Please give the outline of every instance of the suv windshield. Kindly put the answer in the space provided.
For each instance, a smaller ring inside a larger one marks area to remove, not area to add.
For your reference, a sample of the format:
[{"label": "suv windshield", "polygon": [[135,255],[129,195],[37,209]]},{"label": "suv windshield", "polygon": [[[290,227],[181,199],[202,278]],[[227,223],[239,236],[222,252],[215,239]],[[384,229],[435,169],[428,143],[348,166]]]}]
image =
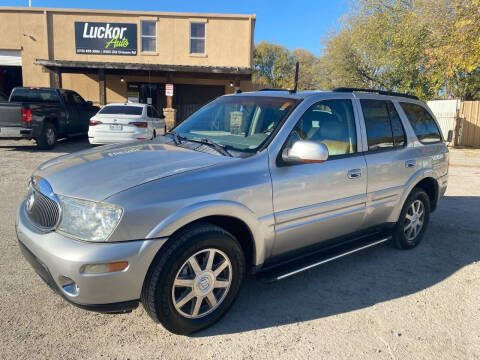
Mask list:
[{"label": "suv windshield", "polygon": [[176,134],[188,139],[205,139],[235,150],[253,152],[259,149],[267,140],[281,122],[293,108],[298,101],[294,99],[271,97],[246,96],[228,96],[222,97],[198,110],[174,130]]},{"label": "suv windshield", "polygon": [[113,114],[134,115],[141,115],[142,113],[143,107],[139,106],[133,106],[111,105],[109,106],[107,105],[99,111],[99,114]]}]

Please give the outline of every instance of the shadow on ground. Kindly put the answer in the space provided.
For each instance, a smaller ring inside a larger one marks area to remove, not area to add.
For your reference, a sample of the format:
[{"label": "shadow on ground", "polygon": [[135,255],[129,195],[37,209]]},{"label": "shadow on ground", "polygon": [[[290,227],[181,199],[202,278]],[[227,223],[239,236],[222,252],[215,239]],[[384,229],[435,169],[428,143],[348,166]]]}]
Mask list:
[{"label": "shadow on ground", "polygon": [[66,153],[70,153],[91,148],[91,146],[86,137],[72,137],[58,140],[57,144],[53,149],[49,150],[42,150],[38,148],[34,140],[0,140],[0,149],[4,149],[7,151],[13,151],[33,153],[50,153],[54,154],[56,153],[61,154]]},{"label": "shadow on ground", "polygon": [[235,304],[227,314],[219,323],[192,336],[197,337],[236,333],[322,318],[361,309],[379,303],[406,296],[428,288],[442,281],[464,267],[480,259],[480,238],[478,220],[480,212],[480,197],[467,197],[451,196],[443,198],[437,211],[432,214],[429,228],[423,241],[418,247],[412,250],[402,251],[383,245],[363,251],[273,284],[264,284],[253,278],[247,280]]}]

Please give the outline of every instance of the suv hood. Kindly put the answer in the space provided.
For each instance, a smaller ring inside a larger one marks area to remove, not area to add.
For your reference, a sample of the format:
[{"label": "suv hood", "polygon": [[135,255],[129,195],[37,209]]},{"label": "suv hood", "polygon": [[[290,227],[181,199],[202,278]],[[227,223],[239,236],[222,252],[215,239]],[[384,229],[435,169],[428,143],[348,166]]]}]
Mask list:
[{"label": "suv hood", "polygon": [[59,157],[46,162],[39,166],[33,175],[45,178],[50,184],[55,193],[90,200],[101,201],[123,190],[143,184],[147,182],[193,170],[212,166],[216,164],[234,160],[234,158],[200,152],[154,141],[106,146]]}]

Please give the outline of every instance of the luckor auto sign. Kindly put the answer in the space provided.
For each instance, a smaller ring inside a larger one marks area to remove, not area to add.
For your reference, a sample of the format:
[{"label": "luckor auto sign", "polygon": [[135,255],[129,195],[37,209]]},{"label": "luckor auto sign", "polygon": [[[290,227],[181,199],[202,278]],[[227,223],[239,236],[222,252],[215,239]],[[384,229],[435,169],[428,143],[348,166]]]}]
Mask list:
[{"label": "luckor auto sign", "polygon": [[110,55],[128,55],[133,56],[137,55],[137,24],[125,23],[110,23],[88,22],[75,22],[75,38],[76,54],[83,54]]}]

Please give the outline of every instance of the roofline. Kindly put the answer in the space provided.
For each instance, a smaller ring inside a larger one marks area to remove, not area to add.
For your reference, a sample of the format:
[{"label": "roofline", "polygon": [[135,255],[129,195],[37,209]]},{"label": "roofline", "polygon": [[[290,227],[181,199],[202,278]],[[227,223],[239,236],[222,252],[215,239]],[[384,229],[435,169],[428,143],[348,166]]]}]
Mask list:
[{"label": "roofline", "polygon": [[256,17],[256,14],[232,14],[210,13],[199,13],[177,12],[166,12],[144,11],[122,10],[92,9],[79,9],[57,8],[31,7],[16,7],[0,6],[0,11],[42,12],[55,12],[59,13],[63,12],[81,14],[88,13],[86,14],[105,15],[113,14],[120,15],[154,16],[175,17],[206,17],[211,18],[250,19],[255,21]]}]

